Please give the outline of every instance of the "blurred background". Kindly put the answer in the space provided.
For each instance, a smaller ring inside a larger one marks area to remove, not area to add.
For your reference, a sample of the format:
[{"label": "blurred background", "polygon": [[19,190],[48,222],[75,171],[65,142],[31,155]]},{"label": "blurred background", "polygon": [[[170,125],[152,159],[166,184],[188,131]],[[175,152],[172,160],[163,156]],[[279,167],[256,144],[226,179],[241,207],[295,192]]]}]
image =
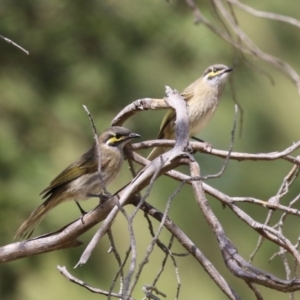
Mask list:
[{"label": "blurred background", "polygon": [[[147,97],[164,97],[164,86],[168,85],[181,91],[201,75],[206,67],[214,63],[223,63],[235,67],[232,77],[237,98],[244,110],[243,136],[235,139],[234,151],[254,153],[280,151],[299,140],[300,110],[300,97],[295,86],[282,74],[265,63],[248,57],[251,62],[273,76],[275,85],[265,76],[244,64],[236,55],[232,47],[214,35],[203,25],[193,25],[194,18],[184,1],[142,1],[138,0],[82,1],[14,1],[2,0],[0,8],[0,34],[18,43],[30,52],[29,56],[0,38],[0,225],[1,245],[12,243],[15,230],[41,202],[39,194],[54,177],[90,147],[93,141],[93,135],[88,117],[81,105],[86,105],[92,114],[99,132],[110,126],[111,119],[125,106],[136,99]],[[107,253],[109,243],[106,236],[98,246],[88,263],[83,267],[73,270],[85,246],[22,259],[0,266],[0,298],[29,300],[42,299],[105,299],[63,279],[56,269],[56,265],[64,265],[77,277],[96,287],[107,289],[118,267],[112,255]],[[206,182],[230,196],[251,196],[266,200],[275,195],[284,177],[293,166],[283,161],[265,162],[240,162],[232,161],[221,178]],[[225,267],[215,239],[196,204],[190,186],[186,186],[173,201],[170,216],[175,223],[183,229],[219,270],[237,292],[245,299],[254,299],[243,282],[233,277]],[[255,18],[243,12],[236,10],[240,26],[262,50],[286,61],[299,73],[300,69],[300,49],[299,28],[269,20]],[[182,286],[179,299],[225,299],[224,295],[191,256],[177,259]],[[234,105],[228,84],[223,99],[213,120],[198,136],[219,149],[228,149],[234,114]],[[228,209],[223,209],[220,203],[209,197],[210,203],[228,235],[245,259],[249,258],[257,242],[257,234],[250,229]],[[144,140],[155,138],[165,111],[144,111],[130,118],[124,125],[143,136]],[[71,202],[60,205],[49,214],[38,227],[36,235],[55,230],[79,217],[78,208]],[[300,2],[290,0],[254,1],[250,2],[254,8],[299,18]],[[254,265],[285,279],[284,269],[279,257],[268,264],[269,257],[279,249],[267,241],[255,259]],[[166,200],[179,184],[162,176],[154,187],[148,202],[164,211]],[[164,255],[156,249],[139,282],[133,296],[138,300],[144,296],[141,290],[143,284],[150,284],[158,271]],[[139,213],[134,223],[138,244],[138,260],[142,258],[151,239],[144,217]],[[176,274],[170,260],[157,287],[171,299],[176,296]],[[123,258],[129,242],[125,219],[120,214],[113,226],[117,246]],[[221,159],[198,153],[194,156],[199,161],[202,174],[213,174],[219,171],[223,163]],[[289,216],[284,230],[294,243],[300,232],[299,218]],[[132,179],[126,163],[119,177],[108,189],[112,193]],[[263,222],[268,211],[249,204],[240,206],[257,220]],[[285,206],[300,192],[298,179],[282,202]],[[259,287],[266,299],[277,297],[288,300],[288,296]],[[213,20],[210,2],[198,2],[207,19]],[[79,239],[86,245],[96,231],[97,226]],[[96,199],[83,203],[84,210],[92,209],[97,203]],[[161,237],[162,242],[168,243],[169,233],[164,230]],[[173,252],[185,252],[179,244],[175,243]],[[129,213],[132,207],[125,207]]]}]

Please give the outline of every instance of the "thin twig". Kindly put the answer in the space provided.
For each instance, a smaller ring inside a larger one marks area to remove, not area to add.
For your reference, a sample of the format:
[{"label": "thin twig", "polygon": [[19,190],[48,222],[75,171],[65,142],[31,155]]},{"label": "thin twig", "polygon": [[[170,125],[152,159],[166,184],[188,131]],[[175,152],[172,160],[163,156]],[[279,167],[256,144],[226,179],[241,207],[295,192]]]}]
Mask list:
[{"label": "thin twig", "polygon": [[148,247],[142,262],[140,263],[139,268],[136,275],[134,280],[131,286],[131,290],[133,290],[141,273],[143,268],[148,261],[149,257],[153,250],[157,240],[164,226],[170,207],[171,203],[174,198],[180,191],[184,183],[181,183],[179,186],[172,195],[168,198],[163,216],[160,223],[155,235],[150,244]]},{"label": "thin twig", "polygon": [[[125,257],[122,263],[119,267],[119,268],[114,277],[112,281],[112,283],[110,287],[109,292],[108,300],[110,300],[111,299],[110,294],[111,293],[113,289],[117,279],[119,275],[124,273],[124,267],[129,257],[129,255],[131,252],[131,248],[129,245],[129,247],[125,253]],[[124,275],[120,275],[122,276],[123,279],[124,277]],[[124,280],[121,281],[124,282]]]},{"label": "thin twig", "polygon": [[[217,178],[221,176],[224,172],[229,162],[231,154],[233,150],[235,135],[236,127],[238,116],[238,106],[236,103],[235,107],[235,111],[233,125],[231,132],[231,138],[228,153],[225,159],[221,169],[218,173],[211,175],[203,176],[198,180],[205,180],[213,178]],[[193,180],[195,180],[194,178]]]},{"label": "thin twig", "polygon": [[[78,279],[70,274],[67,270],[66,267],[57,266],[58,271],[67,279],[72,282],[85,288],[91,292],[108,296],[109,294],[108,292],[100,289],[89,286],[88,284],[83,281]],[[112,293],[110,295],[117,298],[121,298],[121,296],[120,294]],[[133,300],[133,298],[130,298],[130,300]]]},{"label": "thin twig", "polygon": [[[124,279],[123,268],[121,268],[122,264],[122,262],[119,254],[116,247],[113,236],[112,231],[112,229],[110,228],[107,233],[111,246],[109,250],[109,254],[111,251],[114,255],[117,261],[119,267],[120,273],[118,273],[112,281],[112,284],[110,288],[109,293],[112,291],[116,282],[118,275],[120,275],[120,285],[119,294],[122,294]],[[110,296],[109,297],[110,299]]]},{"label": "thin twig", "polygon": [[286,16],[279,14],[261,11],[255,9],[242,3],[237,0],[226,0],[226,1],[231,3],[243,10],[254,16],[264,18],[271,19],[277,21],[284,22],[289,24],[300,28],[300,21],[294,18],[287,16]]},{"label": "thin twig", "polygon": [[18,48],[24,52],[28,55],[29,55],[29,51],[26,50],[22,47],[11,40],[1,35],[0,34],[0,38],[4,39],[5,41],[13,45]]},{"label": "thin twig", "polygon": [[102,165],[102,153],[98,137],[97,131],[93,118],[88,109],[84,104],[83,106],[84,110],[85,110],[89,117],[93,131],[94,135],[94,139],[96,144],[98,159],[98,174],[101,185],[103,190],[106,195],[110,195],[106,188],[105,184],[104,183],[101,171]]}]

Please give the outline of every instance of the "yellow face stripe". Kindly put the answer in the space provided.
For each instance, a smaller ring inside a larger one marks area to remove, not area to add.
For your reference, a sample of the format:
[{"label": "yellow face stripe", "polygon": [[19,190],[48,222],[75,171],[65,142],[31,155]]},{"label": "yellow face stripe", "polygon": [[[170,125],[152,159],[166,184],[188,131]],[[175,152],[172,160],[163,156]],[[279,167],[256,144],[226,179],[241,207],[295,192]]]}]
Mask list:
[{"label": "yellow face stripe", "polygon": [[126,139],[126,136],[113,136],[109,138],[106,142],[107,145],[112,145],[117,144],[122,141]]},{"label": "yellow face stripe", "polygon": [[113,144],[118,142],[124,139],[124,136],[118,137],[118,138],[115,136],[112,137],[107,140],[107,144]]},{"label": "yellow face stripe", "polygon": [[212,69],[204,76],[207,78],[212,78],[221,74],[226,70],[224,69]]}]

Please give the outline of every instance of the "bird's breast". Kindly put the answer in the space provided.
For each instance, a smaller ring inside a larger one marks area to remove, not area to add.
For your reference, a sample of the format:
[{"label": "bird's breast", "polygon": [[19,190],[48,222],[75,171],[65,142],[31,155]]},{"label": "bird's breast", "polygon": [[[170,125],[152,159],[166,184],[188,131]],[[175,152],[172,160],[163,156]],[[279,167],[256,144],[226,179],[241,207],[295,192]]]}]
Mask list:
[{"label": "bird's breast", "polygon": [[197,134],[206,126],[213,116],[216,110],[218,103],[217,97],[210,97],[210,99],[209,100],[201,101],[193,101],[193,103],[188,103],[189,107],[188,108],[188,113],[190,126],[189,127],[189,132],[190,136],[196,135]]}]

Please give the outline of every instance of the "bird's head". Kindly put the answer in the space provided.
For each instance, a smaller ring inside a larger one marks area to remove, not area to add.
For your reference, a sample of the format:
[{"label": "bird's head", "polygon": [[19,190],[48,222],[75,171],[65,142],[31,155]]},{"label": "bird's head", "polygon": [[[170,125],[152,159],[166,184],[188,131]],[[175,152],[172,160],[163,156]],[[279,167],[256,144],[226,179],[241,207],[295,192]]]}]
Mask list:
[{"label": "bird's head", "polygon": [[141,137],[140,135],[132,132],[128,129],[123,127],[118,126],[114,126],[107,129],[100,135],[99,140],[100,144],[101,142],[109,146],[114,147],[123,148],[126,143],[133,138],[136,138]]},{"label": "bird's head", "polygon": [[207,68],[203,74],[203,80],[211,86],[214,87],[220,88],[224,87],[224,86],[229,75],[229,74],[233,69],[228,67],[228,66],[221,64],[216,64]]}]

